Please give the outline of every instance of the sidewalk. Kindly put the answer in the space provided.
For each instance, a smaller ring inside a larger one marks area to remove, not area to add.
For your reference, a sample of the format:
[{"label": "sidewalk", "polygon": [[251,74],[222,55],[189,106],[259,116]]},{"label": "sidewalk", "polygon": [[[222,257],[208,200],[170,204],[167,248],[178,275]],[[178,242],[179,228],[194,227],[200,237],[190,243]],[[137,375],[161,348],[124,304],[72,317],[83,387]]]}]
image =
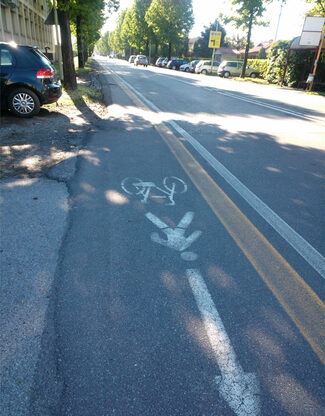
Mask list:
[{"label": "sidewalk", "polygon": [[1,126],[0,149],[2,155],[0,165],[0,208],[1,212],[0,231],[0,358],[0,416],[28,416],[30,391],[41,345],[41,340],[46,320],[46,315],[50,301],[53,296],[53,285],[57,264],[59,260],[61,243],[68,226],[69,206],[69,196],[68,183],[75,173],[77,156],[84,153],[83,149],[88,134],[96,129],[96,125],[106,113],[106,107],[100,103],[89,106],[75,107],[62,105],[42,108],[39,115],[31,119],[17,119],[8,112],[1,114],[0,122]]}]

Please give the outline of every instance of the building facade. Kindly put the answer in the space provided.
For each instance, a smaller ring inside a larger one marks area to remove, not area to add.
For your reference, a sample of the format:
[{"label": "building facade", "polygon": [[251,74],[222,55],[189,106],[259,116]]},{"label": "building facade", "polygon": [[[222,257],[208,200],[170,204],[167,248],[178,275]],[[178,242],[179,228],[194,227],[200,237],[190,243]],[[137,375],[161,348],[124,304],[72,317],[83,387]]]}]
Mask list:
[{"label": "building facade", "polygon": [[49,25],[45,25],[45,21],[49,13],[48,0],[0,0],[0,6],[1,10],[0,17],[0,41],[8,42],[13,41],[19,44],[23,45],[38,46],[42,51],[55,55],[55,41],[53,33],[53,26]]}]

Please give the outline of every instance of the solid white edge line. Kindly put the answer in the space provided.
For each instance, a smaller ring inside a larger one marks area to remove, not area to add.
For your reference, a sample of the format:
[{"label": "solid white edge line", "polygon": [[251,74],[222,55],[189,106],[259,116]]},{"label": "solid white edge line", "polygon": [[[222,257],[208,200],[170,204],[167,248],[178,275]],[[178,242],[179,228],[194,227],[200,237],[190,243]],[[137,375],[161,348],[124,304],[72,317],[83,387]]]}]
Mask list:
[{"label": "solid white edge line", "polygon": [[313,121],[318,123],[325,124],[325,120],[320,118],[306,115],[301,113],[286,109],[270,104],[263,103],[253,99],[240,97],[234,94],[221,91],[219,91],[217,87],[210,86],[206,86],[199,84],[195,84],[182,80],[181,80],[174,76],[160,73],[158,72],[154,72],[155,74],[160,76],[164,76],[193,87],[198,87],[203,88],[211,92],[215,92],[215,93],[246,102],[263,107],[267,108],[287,114],[295,116],[302,119]]},{"label": "solid white edge line", "polygon": [[[228,184],[269,224],[283,238],[325,279],[325,258],[309,243],[281,218],[259,198],[251,191],[209,152],[193,137],[174,121],[171,120],[166,122],[184,138],[189,142],[192,146],[209,164],[219,175],[223,177]],[[114,75],[142,100],[146,105],[157,113],[162,111],[157,107],[127,82],[114,72]]]},{"label": "solid white edge line", "polygon": [[205,329],[208,338],[222,376],[217,376],[216,381],[220,394],[233,410],[237,416],[256,416],[260,415],[260,389],[258,379],[254,373],[245,373],[239,362],[221,318],[216,308],[202,275],[198,269],[187,269],[186,274],[202,319]]}]

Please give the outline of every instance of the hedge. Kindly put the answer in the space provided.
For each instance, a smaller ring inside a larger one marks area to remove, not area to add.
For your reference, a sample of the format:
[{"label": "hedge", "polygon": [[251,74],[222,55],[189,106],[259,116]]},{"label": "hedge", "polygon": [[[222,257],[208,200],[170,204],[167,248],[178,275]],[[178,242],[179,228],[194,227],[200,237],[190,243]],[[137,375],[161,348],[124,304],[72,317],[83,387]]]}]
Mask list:
[{"label": "hedge", "polygon": [[266,59],[248,59],[247,62],[247,64],[255,69],[259,72],[260,77],[264,78],[267,70],[268,64],[268,60]]}]

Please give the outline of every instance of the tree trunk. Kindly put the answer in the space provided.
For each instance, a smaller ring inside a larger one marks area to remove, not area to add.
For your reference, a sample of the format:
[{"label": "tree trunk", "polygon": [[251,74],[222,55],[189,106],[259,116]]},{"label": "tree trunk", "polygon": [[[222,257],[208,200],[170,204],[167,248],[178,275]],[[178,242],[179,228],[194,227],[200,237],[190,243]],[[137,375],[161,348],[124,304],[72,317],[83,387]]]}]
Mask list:
[{"label": "tree trunk", "polygon": [[82,37],[81,22],[81,17],[79,16],[77,16],[76,21],[76,30],[77,40],[78,60],[78,67],[80,68],[84,68],[84,64],[83,47]]},{"label": "tree trunk", "polygon": [[[62,11],[62,8],[59,15],[60,17],[61,39],[61,45],[63,65],[64,80],[63,83],[64,87],[68,90],[76,90],[77,88],[76,75],[74,65],[70,26],[69,10]],[[66,6],[66,0],[59,0],[58,3],[59,6]]]},{"label": "tree trunk", "polygon": [[168,49],[168,60],[172,59],[171,58],[171,52],[172,46],[172,42],[169,42]]},{"label": "tree trunk", "polygon": [[253,20],[253,12],[251,12],[249,23],[248,33],[247,38],[247,43],[246,45],[244,59],[241,73],[240,77],[243,78],[244,78],[246,70],[248,55],[250,43],[252,26]]}]

